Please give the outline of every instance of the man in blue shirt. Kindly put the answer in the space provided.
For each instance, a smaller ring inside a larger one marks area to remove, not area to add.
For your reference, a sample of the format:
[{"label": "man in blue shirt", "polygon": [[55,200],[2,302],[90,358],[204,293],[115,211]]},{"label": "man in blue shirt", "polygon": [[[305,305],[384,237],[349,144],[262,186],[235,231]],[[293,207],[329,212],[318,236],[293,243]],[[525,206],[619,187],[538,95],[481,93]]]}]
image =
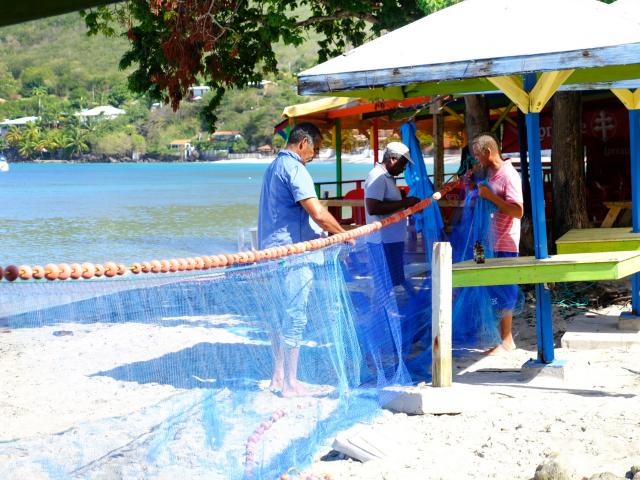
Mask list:
[{"label": "man in blue shirt", "polygon": [[[319,153],[322,137],[320,130],[312,124],[302,123],[292,129],[287,144],[268,168],[264,175],[260,200],[258,227],[259,244],[261,249],[277,246],[284,246],[313,239],[319,236],[310,223],[310,219],[329,234],[345,232],[336,219],[322,206],[316,195],[313,181],[305,166]],[[270,388],[286,397],[310,395],[314,393],[311,387],[297,379],[297,366],[302,333],[307,322],[306,308],[314,273],[308,265],[301,264],[292,268],[287,274],[284,282],[285,310],[271,335],[273,359],[274,363]]]}]

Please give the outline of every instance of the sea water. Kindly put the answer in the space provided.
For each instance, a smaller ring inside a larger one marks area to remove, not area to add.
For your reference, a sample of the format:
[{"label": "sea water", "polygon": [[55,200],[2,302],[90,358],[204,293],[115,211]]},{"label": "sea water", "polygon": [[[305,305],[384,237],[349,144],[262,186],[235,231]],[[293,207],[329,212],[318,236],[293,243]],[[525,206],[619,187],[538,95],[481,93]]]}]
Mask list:
[{"label": "sea water", "polygon": [[[238,232],[242,230],[248,247],[250,240],[249,229],[256,226],[261,182],[268,163],[246,163],[213,162],[209,163],[127,163],[105,164],[51,163],[12,163],[9,171],[0,175],[1,240],[0,265],[40,264],[66,262],[97,262],[113,261],[125,263],[237,251]],[[335,180],[335,162],[320,162],[307,165],[315,182]],[[343,180],[365,179],[371,164],[343,164]],[[322,188],[333,195],[335,191],[328,186]],[[352,184],[344,187],[345,192],[356,186]]]}]

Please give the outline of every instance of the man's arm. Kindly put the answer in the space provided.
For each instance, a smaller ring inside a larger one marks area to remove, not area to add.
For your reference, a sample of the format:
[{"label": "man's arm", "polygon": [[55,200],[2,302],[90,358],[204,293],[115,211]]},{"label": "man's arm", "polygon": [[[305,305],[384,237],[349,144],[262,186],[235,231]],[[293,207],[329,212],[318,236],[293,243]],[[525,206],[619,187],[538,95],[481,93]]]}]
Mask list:
[{"label": "man's arm", "polygon": [[315,222],[319,226],[324,230],[330,233],[341,233],[345,231],[335,218],[319,201],[315,196],[301,200],[300,204]]},{"label": "man's arm", "polygon": [[401,200],[393,201],[383,201],[371,198],[366,198],[365,203],[367,211],[370,215],[384,215],[389,214],[411,207],[420,201],[420,199],[416,197],[408,197]]},{"label": "man's arm", "polygon": [[522,204],[507,201],[501,198],[485,185],[480,184],[478,187],[478,194],[481,198],[485,198],[495,204],[499,211],[514,218],[521,219],[524,213]]}]

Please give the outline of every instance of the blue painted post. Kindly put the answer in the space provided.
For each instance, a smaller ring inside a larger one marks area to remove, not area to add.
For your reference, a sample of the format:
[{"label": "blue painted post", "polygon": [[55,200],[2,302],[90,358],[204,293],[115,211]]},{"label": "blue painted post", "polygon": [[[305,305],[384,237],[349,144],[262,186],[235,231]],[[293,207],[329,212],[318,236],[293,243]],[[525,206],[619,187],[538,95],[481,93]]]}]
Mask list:
[{"label": "blue painted post", "polygon": [[[529,158],[532,213],[532,220],[534,232],[535,255],[537,259],[548,258],[546,223],[544,200],[540,134],[540,122],[539,113],[526,113],[525,118],[526,122]],[[554,359],[554,345],[552,319],[551,298],[549,290],[542,284],[536,284],[536,304],[538,361],[545,364],[552,363]],[[530,92],[536,82],[536,74],[527,74],[525,78],[525,89]]]},{"label": "blue painted post", "polygon": [[[640,110],[636,109],[634,110],[629,110],[630,151],[631,169],[632,214],[633,233],[640,233],[640,134]],[[637,273],[632,276],[632,314],[637,316],[640,315],[640,273]]]},{"label": "blue painted post", "polygon": [[336,189],[336,197],[342,198],[342,165],[341,150],[342,146],[341,137],[341,125],[339,119],[335,121],[335,142],[336,168],[336,180],[337,184]]}]

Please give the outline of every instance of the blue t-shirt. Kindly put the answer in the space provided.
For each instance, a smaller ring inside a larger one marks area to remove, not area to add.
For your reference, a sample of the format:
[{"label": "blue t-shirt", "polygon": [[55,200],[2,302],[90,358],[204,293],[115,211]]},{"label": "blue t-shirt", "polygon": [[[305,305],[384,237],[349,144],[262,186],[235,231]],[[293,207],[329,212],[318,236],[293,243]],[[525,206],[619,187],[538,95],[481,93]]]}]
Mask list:
[{"label": "blue t-shirt", "polygon": [[259,209],[258,228],[259,245],[261,249],[290,244],[313,239],[318,237],[318,233],[311,227],[309,215],[299,203],[303,200],[317,197],[312,179],[306,167],[302,164],[298,155],[288,150],[282,150],[268,168],[263,178]]}]

